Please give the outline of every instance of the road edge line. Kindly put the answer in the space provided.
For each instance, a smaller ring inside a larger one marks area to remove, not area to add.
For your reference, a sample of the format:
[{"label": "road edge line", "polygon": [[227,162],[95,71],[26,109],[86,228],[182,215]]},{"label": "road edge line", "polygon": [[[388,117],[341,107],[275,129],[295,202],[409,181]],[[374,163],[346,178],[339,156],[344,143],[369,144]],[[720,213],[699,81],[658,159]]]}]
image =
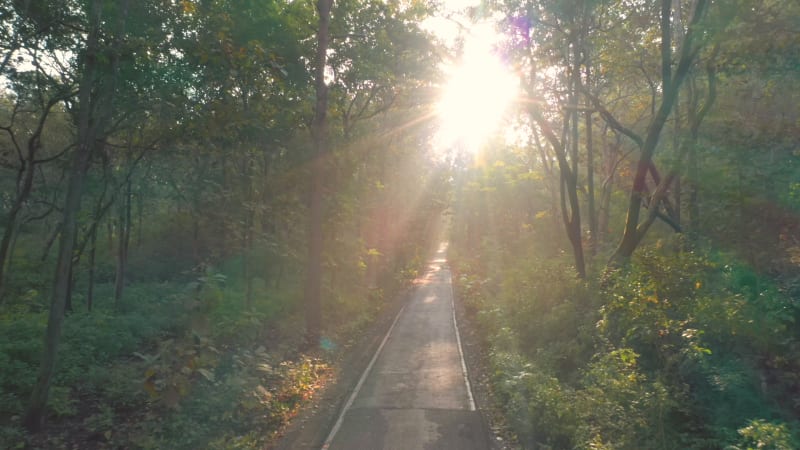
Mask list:
[{"label": "road edge line", "polygon": [[344,417],[354,401],[383,349],[394,328],[405,308],[405,305],[403,305],[394,320],[364,372],[362,374],[356,386],[344,406],[337,420],[323,444],[320,450],[327,450],[330,446],[343,423]]},{"label": "road edge line", "polygon": [[455,294],[453,286],[452,273],[448,267],[448,275],[451,293],[451,302],[453,322],[461,364],[462,372],[466,387],[468,400],[468,407],[469,411],[475,411],[477,410],[469,378],[461,342],[459,330],[456,317]]}]

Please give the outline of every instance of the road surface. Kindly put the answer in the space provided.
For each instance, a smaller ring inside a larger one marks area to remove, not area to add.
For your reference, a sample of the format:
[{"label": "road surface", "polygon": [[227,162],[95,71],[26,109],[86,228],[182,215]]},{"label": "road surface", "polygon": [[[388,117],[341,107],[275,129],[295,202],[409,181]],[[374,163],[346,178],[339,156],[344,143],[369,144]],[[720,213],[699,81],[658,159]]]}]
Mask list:
[{"label": "road surface", "polygon": [[411,450],[484,450],[489,448],[489,438],[479,414],[476,410],[467,375],[454,314],[451,274],[446,264],[446,244],[442,244],[407,304],[400,312],[345,405],[323,446],[323,450],[378,450],[382,449]]}]

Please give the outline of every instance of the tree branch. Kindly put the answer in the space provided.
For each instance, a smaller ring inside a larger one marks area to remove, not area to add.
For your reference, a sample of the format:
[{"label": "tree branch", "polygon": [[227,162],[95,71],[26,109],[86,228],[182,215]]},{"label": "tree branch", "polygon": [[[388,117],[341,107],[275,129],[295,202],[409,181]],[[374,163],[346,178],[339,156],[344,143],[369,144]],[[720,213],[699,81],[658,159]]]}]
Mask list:
[{"label": "tree branch", "polygon": [[626,136],[636,143],[639,148],[641,149],[644,143],[642,138],[632,130],[623,125],[614,117],[612,113],[605,108],[600,102],[599,98],[590,93],[588,89],[581,84],[581,89],[584,95],[591,101],[593,106],[607,124],[615,130]]}]

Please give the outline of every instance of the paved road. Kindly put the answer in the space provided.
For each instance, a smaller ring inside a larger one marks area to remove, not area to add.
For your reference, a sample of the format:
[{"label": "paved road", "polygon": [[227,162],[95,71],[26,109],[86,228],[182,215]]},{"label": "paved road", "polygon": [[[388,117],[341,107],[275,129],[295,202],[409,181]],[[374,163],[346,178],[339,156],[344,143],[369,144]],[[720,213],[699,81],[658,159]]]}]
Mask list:
[{"label": "paved road", "polygon": [[446,244],[443,243],[424,276],[420,280],[412,298],[400,313],[375,356],[346,404],[323,449],[340,450],[377,450],[382,449],[413,450],[451,449],[456,450],[484,450],[489,448],[489,439],[473,401],[460,346],[453,308],[451,274],[446,265]]}]

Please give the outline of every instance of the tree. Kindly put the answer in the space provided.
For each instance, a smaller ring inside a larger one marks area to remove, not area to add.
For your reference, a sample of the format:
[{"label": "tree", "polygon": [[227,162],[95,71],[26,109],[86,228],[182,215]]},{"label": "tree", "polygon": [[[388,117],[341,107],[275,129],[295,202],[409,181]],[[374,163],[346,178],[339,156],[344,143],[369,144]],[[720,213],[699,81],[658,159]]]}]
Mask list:
[{"label": "tree", "polygon": [[[619,244],[612,257],[612,262],[619,263],[629,258],[639,244],[658,215],[659,208],[677,174],[674,170],[662,179],[657,181],[657,186],[649,199],[650,211],[644,222],[639,222],[641,208],[645,198],[646,176],[653,171],[653,158],[661,133],[672,110],[682,84],[695,60],[698,53],[704,42],[698,35],[702,33],[702,20],[707,11],[708,1],[698,0],[694,6],[685,36],[683,37],[677,65],[674,71],[671,66],[673,57],[672,40],[672,0],[662,0],[660,18],[661,44],[661,98],[656,113],[651,120],[644,138],[639,137],[629,130],[625,130],[608,115],[603,116],[613,126],[636,141],[640,149],[640,154],[636,167],[623,234]],[[678,155],[677,160],[682,159],[682,155]]]},{"label": "tree", "polygon": [[304,303],[306,322],[306,339],[309,346],[318,346],[321,331],[322,320],[321,311],[321,289],[322,279],[324,191],[326,170],[326,159],[329,152],[327,112],[328,112],[328,88],[325,78],[327,63],[327,55],[330,37],[329,33],[333,0],[317,0],[318,24],[316,39],[317,45],[314,62],[314,87],[315,95],[314,112],[311,130],[314,147],[310,170],[311,183],[309,209],[308,254]]},{"label": "tree", "polygon": [[[0,126],[0,130],[6,133],[18,157],[16,188],[11,207],[7,213],[2,240],[0,240],[0,303],[4,295],[6,270],[9,263],[9,253],[12,240],[18,225],[18,219],[32,192],[34,185],[34,179],[38,165],[54,159],[67,150],[56,151],[55,155],[48,155],[42,158],[38,155],[42,147],[42,135],[53,110],[58,105],[72,95],[67,87],[51,87],[49,91],[57,91],[48,93],[46,87],[42,87],[34,94],[35,98],[29,100],[23,92],[16,100],[12,108],[8,125]],[[28,107],[38,113],[31,131],[21,143],[22,136],[18,137],[21,130],[18,123]],[[30,100],[34,102],[26,105]]]},{"label": "tree", "polygon": [[[44,411],[54,370],[71,278],[78,212],[79,213],[85,175],[88,168],[91,154],[98,137],[102,135],[110,112],[120,55],[118,51],[110,50],[111,58],[100,58],[101,46],[101,22],[106,4],[98,0],[90,1],[86,12],[88,29],[85,51],[82,57],[82,76],[79,88],[78,141],[73,155],[68,187],[65,197],[58,256],[42,361],[36,384],[23,420],[26,427],[32,431],[38,430],[42,425]],[[118,33],[105,49],[119,48],[119,41],[124,33],[127,16],[128,1],[126,0],[114,10],[113,23]]]},{"label": "tree", "polygon": [[580,147],[579,142],[579,109],[583,68],[588,66],[589,54],[588,39],[593,26],[594,5],[589,2],[571,2],[555,5],[532,1],[520,3],[510,2],[506,4],[513,17],[523,16],[512,21],[512,35],[508,45],[510,53],[515,56],[523,67],[524,84],[526,92],[526,111],[534,125],[531,133],[540,133],[551,148],[558,165],[560,201],[562,221],[573,251],[576,273],[583,279],[586,275],[581,222],[581,204],[578,194],[580,181],[579,176]]}]

